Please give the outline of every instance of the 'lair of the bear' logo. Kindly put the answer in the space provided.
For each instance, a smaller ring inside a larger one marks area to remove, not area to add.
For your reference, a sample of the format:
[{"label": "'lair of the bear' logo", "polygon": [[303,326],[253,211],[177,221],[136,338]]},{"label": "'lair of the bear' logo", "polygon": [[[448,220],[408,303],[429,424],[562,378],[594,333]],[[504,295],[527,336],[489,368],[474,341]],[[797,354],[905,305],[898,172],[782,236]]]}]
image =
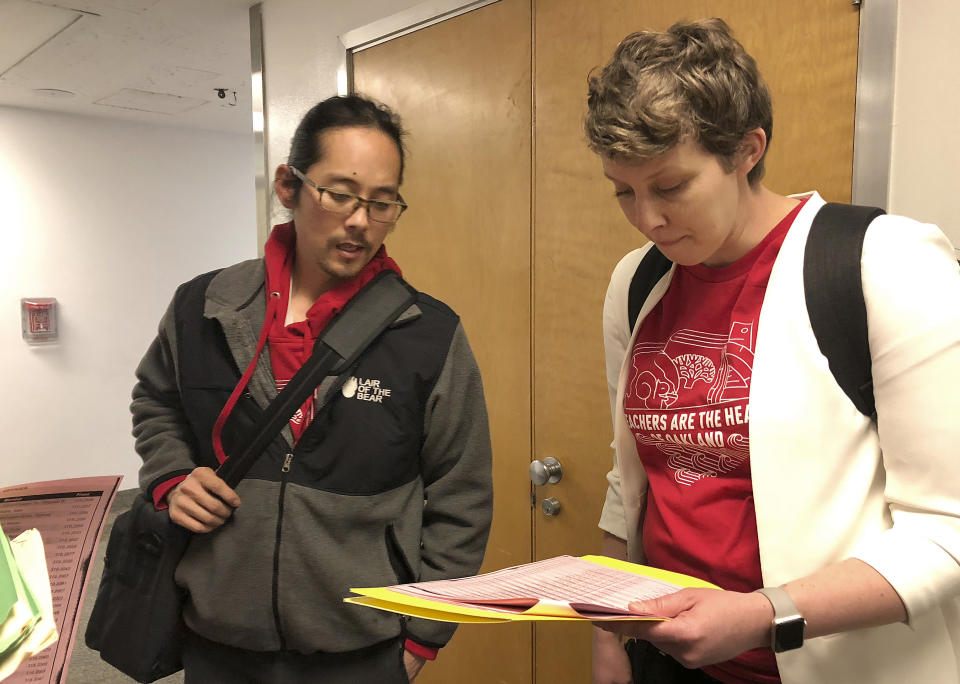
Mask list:
[{"label": "'lair of the bear' logo", "polygon": [[347,398],[354,398],[361,401],[367,401],[377,403],[383,403],[384,399],[390,397],[391,390],[381,386],[381,381],[378,379],[367,379],[354,377],[350,377],[344,384],[342,390],[343,396]]}]

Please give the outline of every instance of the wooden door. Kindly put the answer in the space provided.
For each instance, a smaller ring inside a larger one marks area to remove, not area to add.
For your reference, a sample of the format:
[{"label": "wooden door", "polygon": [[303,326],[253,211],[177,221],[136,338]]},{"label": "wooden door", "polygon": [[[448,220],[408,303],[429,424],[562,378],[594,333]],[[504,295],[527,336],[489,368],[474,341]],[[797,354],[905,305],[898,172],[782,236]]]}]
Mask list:
[{"label": "wooden door", "polygon": [[[858,24],[857,10],[846,0],[756,3],[749,0],[657,0],[643,3],[606,0],[503,0],[497,3],[355,55],[354,86],[397,107],[411,128],[411,162],[404,191],[414,207],[386,243],[414,284],[450,303],[462,316],[483,371],[495,448],[495,524],[484,570],[557,555],[595,553],[599,545],[598,521],[610,462],[611,426],[603,365],[601,307],[609,275],[618,258],[644,241],[623,217],[582,133],[587,73],[607,60],[627,32],[643,28],[663,29],[679,19],[722,15],[758,62],[774,96],[775,127],[765,182],[776,192],[789,193],[817,189],[828,199],[850,201]],[[590,681],[589,626],[540,622],[533,631],[531,662],[529,627],[463,626],[437,664],[424,671],[423,682],[578,684]],[[565,473],[561,482],[531,489],[526,473],[530,459],[560,459]],[[549,496],[561,501],[559,515],[544,516],[539,504]]]},{"label": "wooden door", "polygon": [[[505,0],[353,55],[354,89],[396,107],[409,131],[409,157],[402,191],[410,207],[385,243],[412,285],[444,301],[459,313],[481,369],[490,418],[494,457],[495,514],[483,572],[531,561],[531,505],[527,472],[531,450],[531,178],[530,6],[528,0]],[[417,684],[447,684],[455,682],[528,683],[532,681],[530,624],[507,625],[462,625],[439,659],[425,668]]]}]

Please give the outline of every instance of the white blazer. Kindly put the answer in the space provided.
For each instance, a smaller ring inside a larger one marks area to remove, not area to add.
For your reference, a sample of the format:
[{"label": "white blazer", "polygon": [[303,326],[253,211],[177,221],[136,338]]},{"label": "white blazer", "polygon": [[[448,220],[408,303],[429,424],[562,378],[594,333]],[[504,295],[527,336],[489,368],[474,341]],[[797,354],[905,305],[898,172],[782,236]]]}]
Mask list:
[{"label": "white blazer", "polygon": [[[802,269],[804,247],[813,217],[825,200],[813,192],[785,238],[772,270],[758,322],[750,399],[750,459],[764,585],[778,586],[851,556],[870,564],[891,583],[907,607],[907,622],[810,639],[801,649],[776,655],[784,684],[960,684],[960,402],[960,274],[952,245],[936,227],[895,216],[880,216],[871,223],[864,242],[861,270],[867,313],[878,427],[857,411],[835,381],[813,335],[804,300]],[[640,323],[667,290],[674,268],[654,287],[632,333],[626,320],[629,281],[648,246],[627,254],[613,271],[604,306],[604,332],[608,380],[614,423],[614,462],[600,528],[627,541],[630,559],[642,563],[641,530],[647,479],[621,409],[629,369],[628,354]]]}]

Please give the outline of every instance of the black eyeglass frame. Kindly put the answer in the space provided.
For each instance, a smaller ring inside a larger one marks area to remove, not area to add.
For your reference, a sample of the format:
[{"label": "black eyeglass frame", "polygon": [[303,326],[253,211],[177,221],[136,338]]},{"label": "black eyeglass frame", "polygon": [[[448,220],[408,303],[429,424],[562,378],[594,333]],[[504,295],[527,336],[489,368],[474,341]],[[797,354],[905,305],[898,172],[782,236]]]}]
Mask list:
[{"label": "black eyeglass frame", "polygon": [[[388,224],[396,223],[409,206],[398,193],[397,200],[368,199],[354,193],[319,185],[294,166],[288,166],[292,173],[303,182],[316,190],[321,194],[318,200],[322,200],[323,192],[352,198],[352,203],[348,211],[341,212],[321,206],[324,211],[349,216],[356,212],[358,206],[363,206],[368,219],[379,223]],[[370,204],[382,204],[398,206],[400,211],[394,219],[387,221],[375,218],[370,213]]]}]

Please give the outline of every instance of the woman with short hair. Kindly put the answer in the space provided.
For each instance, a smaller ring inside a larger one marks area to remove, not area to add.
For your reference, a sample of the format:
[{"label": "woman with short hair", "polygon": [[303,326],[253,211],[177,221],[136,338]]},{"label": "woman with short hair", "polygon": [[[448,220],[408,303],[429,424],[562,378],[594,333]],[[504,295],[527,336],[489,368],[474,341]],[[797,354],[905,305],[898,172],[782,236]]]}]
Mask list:
[{"label": "woman with short hair", "polygon": [[[876,422],[856,409],[833,377],[811,328],[804,297],[803,258],[811,223],[825,202],[816,192],[784,197],[762,185],[763,161],[772,137],[772,100],[754,61],[720,19],[675,24],[666,32],[638,32],[623,39],[610,62],[590,79],[586,132],[626,218],[651,244],[625,255],[613,272],[604,307],[604,334],[614,430],[615,460],[601,522],[604,554],[702,578],[726,590],[688,589],[652,602],[631,605],[671,620],[603,623],[594,634],[594,682],[770,682],[893,684],[907,681],[960,682],[960,459],[956,459],[960,409],[954,382],[960,377],[960,280],[952,246],[936,227],[896,216],[877,216],[866,231],[861,260],[876,406]],[[628,291],[639,262],[654,247],[673,263],[644,301],[634,326],[628,320]]]}]

